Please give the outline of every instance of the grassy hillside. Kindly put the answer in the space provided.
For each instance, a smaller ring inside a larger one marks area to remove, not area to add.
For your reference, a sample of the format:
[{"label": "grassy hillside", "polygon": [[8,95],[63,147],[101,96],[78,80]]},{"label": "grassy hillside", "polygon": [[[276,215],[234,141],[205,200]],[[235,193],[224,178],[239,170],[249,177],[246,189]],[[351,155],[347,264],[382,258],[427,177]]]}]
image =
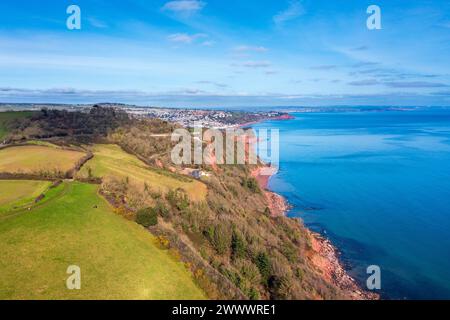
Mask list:
[{"label": "grassy hillside", "polygon": [[[312,260],[315,254],[310,233],[298,220],[272,215],[267,196],[252,177],[254,167],[242,165],[219,165],[204,183],[171,173],[174,167],[170,160],[171,140],[153,135],[172,131],[176,126],[167,123],[133,119],[112,108],[93,107],[88,113],[44,110],[31,120],[18,121],[10,135],[11,142],[52,137],[57,145],[90,145],[95,156],[84,165],[76,177],[81,178],[102,177],[101,194],[117,206],[116,212],[129,219],[136,218],[147,225],[153,234],[164,236],[170,243],[195,270],[204,272],[203,278],[196,275],[199,283],[209,297],[247,297],[251,299],[333,299],[346,297],[338,286],[324,278],[322,271]],[[97,194],[97,186],[78,183],[66,183],[48,191],[46,197],[30,211],[7,213],[0,217],[0,298],[153,298],[170,299],[203,297],[183,267],[153,245],[153,237],[145,230],[117,215],[111,214],[108,205]],[[26,149],[7,149],[0,152],[0,173],[5,158],[4,169],[8,171],[22,161],[25,168],[36,166],[38,157],[46,161],[44,169],[67,162],[61,155],[61,148],[43,146],[44,142],[35,140],[34,145],[25,148],[41,148],[39,152],[21,152]],[[73,263],[82,268],[82,288],[80,292],[67,291],[64,285],[66,267]],[[159,223],[153,226],[155,213],[159,216]],[[144,212],[153,222],[146,224]],[[141,159],[146,159],[155,166],[148,166]]]},{"label": "grassy hillside", "polygon": [[4,181],[0,179],[0,218],[2,214],[15,209],[18,208],[33,204],[35,199],[49,188],[52,182],[42,181],[33,181],[11,180]]},{"label": "grassy hillside", "polygon": [[53,172],[66,172],[73,168],[86,154],[77,151],[65,150],[51,147],[34,145],[30,145],[28,146],[22,146],[12,147],[0,150],[0,172],[17,173],[30,173]]},{"label": "grassy hillside", "polygon": [[27,117],[29,117],[34,113],[32,112],[0,112],[0,142],[6,136],[8,132],[7,123],[15,119],[19,119]]},{"label": "grassy hillside", "polygon": [[162,193],[166,193],[172,189],[182,188],[188,195],[192,201],[200,201],[205,200],[207,191],[207,186],[196,180],[185,177],[178,177],[167,172],[160,172],[149,167],[135,156],[125,152],[118,145],[96,145],[91,149],[94,154],[94,158],[87,162],[76,176],[84,178],[88,177],[90,172],[95,177],[100,177],[111,176],[130,179],[130,183],[140,184],[143,188],[144,183],[154,190]]},{"label": "grassy hillside", "polygon": [[[154,237],[138,225],[112,213],[108,204],[98,196],[96,186],[74,182],[65,184],[57,188],[65,188],[64,193],[31,210],[0,221],[0,299],[200,299],[205,298],[202,292],[194,283],[189,273],[183,265],[172,258],[169,253],[158,248],[154,243]],[[81,290],[67,290],[65,283],[67,277],[66,270],[69,265],[78,265],[81,269]]]}]

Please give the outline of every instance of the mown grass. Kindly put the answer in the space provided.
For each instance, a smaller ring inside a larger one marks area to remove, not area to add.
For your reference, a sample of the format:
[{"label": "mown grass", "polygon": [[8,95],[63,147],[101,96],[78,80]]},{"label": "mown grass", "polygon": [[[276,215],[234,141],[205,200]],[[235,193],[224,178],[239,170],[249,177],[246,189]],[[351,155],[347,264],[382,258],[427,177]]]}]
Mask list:
[{"label": "mown grass", "polygon": [[[152,235],[141,227],[112,213],[110,206],[97,193],[97,186],[75,182],[68,182],[63,185],[66,191],[34,209],[0,221],[0,299],[205,299],[204,294],[195,284],[190,274],[181,262],[177,262],[169,253],[158,248]],[[81,267],[81,290],[70,290],[66,289],[67,269],[71,264]]]},{"label": "mown grass", "polygon": [[133,155],[129,154],[124,151],[117,145],[96,145],[91,148],[94,154],[94,158],[87,162],[80,171],[77,176],[81,178],[87,178],[90,171],[93,177],[99,177],[112,176],[122,178],[128,178],[131,183],[137,183],[143,185],[145,182],[149,187],[162,193],[166,193],[170,190],[180,188],[186,191],[192,201],[201,201],[205,200],[207,191],[206,185],[196,180],[185,177],[178,178],[173,174],[167,174],[161,173],[149,167],[139,159]]},{"label": "mown grass", "polygon": [[36,181],[14,180],[0,180],[0,217],[4,214],[12,210],[16,210],[33,204],[36,198],[47,190],[51,186],[51,182],[45,181]]},{"label": "mown grass", "polygon": [[0,112],[0,143],[3,138],[8,134],[7,123],[9,121],[22,118],[29,117],[34,113],[26,111],[22,112],[9,111],[7,112]]},{"label": "mown grass", "polygon": [[35,145],[29,145],[25,146],[19,146],[7,148],[0,150],[0,172],[15,173],[22,173],[35,174],[41,172],[66,172],[73,168],[85,155],[85,153],[76,151],[59,149],[54,147],[41,146]]}]

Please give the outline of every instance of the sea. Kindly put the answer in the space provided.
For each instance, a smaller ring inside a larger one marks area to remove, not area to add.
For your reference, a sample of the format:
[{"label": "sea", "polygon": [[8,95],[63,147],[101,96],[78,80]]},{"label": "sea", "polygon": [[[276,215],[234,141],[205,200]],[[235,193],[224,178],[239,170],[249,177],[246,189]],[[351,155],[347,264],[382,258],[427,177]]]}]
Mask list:
[{"label": "sea", "polygon": [[375,111],[292,112],[293,120],[272,120],[253,125],[253,129],[279,129],[280,171],[270,179],[269,188],[285,197],[292,206],[288,216],[301,218],[307,227],[327,237],[339,250],[341,260],[348,272],[364,289],[369,275],[368,266],[379,265],[381,289],[377,291],[383,299],[450,299],[450,109],[440,108],[419,108],[411,110]]}]

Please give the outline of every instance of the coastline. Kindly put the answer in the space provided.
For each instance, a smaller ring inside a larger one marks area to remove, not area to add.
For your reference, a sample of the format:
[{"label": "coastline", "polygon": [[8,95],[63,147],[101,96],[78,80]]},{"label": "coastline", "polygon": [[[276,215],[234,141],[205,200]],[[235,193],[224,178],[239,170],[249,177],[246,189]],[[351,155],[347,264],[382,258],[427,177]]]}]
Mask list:
[{"label": "coastline", "polygon": [[[311,240],[311,248],[313,253],[310,258],[312,263],[317,269],[325,281],[339,288],[345,295],[348,299],[357,300],[376,300],[381,299],[379,295],[375,293],[367,291],[360,287],[356,280],[348,274],[340,259],[340,255],[338,249],[332,244],[330,240],[317,233],[316,233],[305,227]],[[269,189],[269,179],[279,171],[261,161],[263,163],[251,172],[251,176],[256,179],[261,190],[265,195],[270,213],[271,217],[287,216],[287,213],[292,207],[283,196],[274,192]],[[286,120],[291,119],[291,115],[279,120]]]},{"label": "coastline", "polygon": [[255,121],[244,123],[238,124],[231,127],[237,128],[240,128],[251,127],[252,125],[260,123],[265,121],[274,120],[287,120],[294,119],[294,117],[288,113],[275,117],[272,117]]},{"label": "coastline", "polygon": [[[339,257],[339,251],[328,239],[317,233],[305,228],[311,240],[311,248],[313,252],[310,259],[312,263],[317,269],[325,281],[338,287],[349,299],[356,300],[377,300],[380,298],[378,294],[363,290],[357,283],[355,279],[350,276],[345,269]],[[287,213],[292,207],[284,197],[268,189],[268,185],[270,178],[278,171],[264,163],[263,165],[256,168],[251,172],[251,176],[255,178],[260,188],[265,195],[272,217],[287,216]]]}]

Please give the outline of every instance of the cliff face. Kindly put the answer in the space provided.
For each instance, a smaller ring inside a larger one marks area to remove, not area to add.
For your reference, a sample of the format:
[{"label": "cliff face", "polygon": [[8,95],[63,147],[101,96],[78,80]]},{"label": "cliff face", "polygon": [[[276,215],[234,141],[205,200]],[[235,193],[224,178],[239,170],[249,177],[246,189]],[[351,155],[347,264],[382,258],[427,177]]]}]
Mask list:
[{"label": "cliff face", "polygon": [[[176,250],[191,267],[194,274],[202,274],[199,283],[211,298],[288,299],[347,299],[353,297],[323,274],[322,265],[316,263],[318,254],[313,246],[314,242],[312,236],[299,220],[288,218],[283,215],[285,202],[280,196],[262,190],[251,173],[256,168],[243,165],[219,165],[216,169],[209,171],[210,175],[202,180],[208,187],[207,202],[198,203],[189,201],[182,190],[178,190],[158,200],[158,206],[163,208],[158,226],[152,228],[152,232],[168,239],[172,248]],[[273,205],[274,197],[284,205]],[[134,189],[129,193],[137,193]],[[278,211],[273,211],[276,206]],[[231,285],[235,290],[230,290]]]},{"label": "cliff face", "polygon": [[[252,174],[256,168],[249,166],[220,166],[206,182],[208,186],[208,202],[203,212],[205,219],[191,218],[187,215],[179,214],[171,220],[174,225],[185,231],[191,239],[201,239],[205,241],[197,241],[196,247],[210,264],[229,279],[249,298],[278,299],[343,299],[360,298],[352,293],[357,287],[348,288],[341,286],[335,275],[335,267],[340,266],[336,256],[324,255],[315,245],[318,241],[303,225],[300,220],[286,217],[287,202],[280,196],[264,189],[264,185],[255,184],[255,178]],[[317,263],[319,257],[323,264]]]},{"label": "cliff face", "polygon": [[[152,231],[169,238],[171,243],[184,257],[185,261],[194,265],[193,272],[206,275],[199,281],[211,298],[235,298],[241,295],[251,299],[341,299],[350,297],[333,282],[327,280],[318,266],[313,263],[314,251],[311,235],[299,220],[283,216],[287,205],[283,198],[262,188],[253,172],[259,168],[254,165],[205,165],[196,167],[210,174],[201,178],[208,188],[206,202],[191,202],[183,190],[176,190],[157,199],[157,206],[165,209],[159,210],[161,223]],[[158,144],[168,148],[167,153],[160,150],[154,155],[150,153],[152,139],[145,140],[146,132],[144,128],[134,127],[121,130],[121,134],[111,134],[112,142],[125,146],[126,150],[151,161],[158,169],[174,172],[188,172],[184,169],[173,165],[169,158],[170,144]],[[123,199],[144,199],[152,196],[144,194],[136,196],[141,191],[128,188]],[[230,296],[228,283],[238,289]],[[136,207],[131,209],[139,209],[139,201],[132,201]]]},{"label": "cliff face", "polygon": [[[344,298],[361,300],[370,299],[379,299],[378,295],[363,290],[359,287],[354,279],[349,276],[340,262],[338,253],[335,247],[329,241],[318,234],[312,232],[304,228],[305,236],[311,245],[312,252],[308,252],[308,261],[319,274],[321,278],[341,291]],[[290,208],[285,198],[280,195],[268,190],[268,184],[270,177],[270,168],[263,165],[252,170],[251,175],[255,178],[264,194],[270,214],[271,218],[284,217]],[[275,173],[272,169],[274,175]]]}]

